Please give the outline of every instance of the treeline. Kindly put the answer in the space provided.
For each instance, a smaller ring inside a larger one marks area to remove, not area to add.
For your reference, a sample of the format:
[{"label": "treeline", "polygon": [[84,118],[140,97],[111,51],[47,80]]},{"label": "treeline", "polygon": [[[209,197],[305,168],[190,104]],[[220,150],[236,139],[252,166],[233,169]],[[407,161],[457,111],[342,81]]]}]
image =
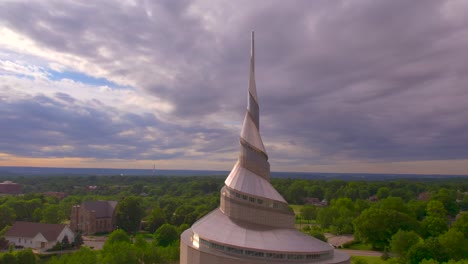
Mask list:
[{"label": "treeline", "polygon": [[[391,252],[403,262],[416,263],[425,259],[431,259],[442,262],[467,258],[468,216],[459,212],[468,210],[468,180],[464,178],[452,178],[450,179],[421,179],[381,181],[308,180],[296,179],[272,179],[272,183],[290,204],[304,204],[312,199],[325,202],[328,206],[320,207],[312,205],[305,205],[298,216],[298,222],[308,222],[306,232],[322,239],[324,231],[339,234],[354,234],[356,239],[377,249]],[[92,176],[0,177],[0,181],[11,180],[23,185],[24,195],[0,197],[0,230],[4,230],[15,221],[30,221],[50,223],[59,223],[68,221],[72,205],[92,200],[114,200],[119,201],[117,209],[117,226],[130,234],[135,234],[142,228],[158,242],[162,239],[155,238],[157,231],[164,227],[168,233],[179,236],[182,231],[219,205],[220,190],[226,176],[183,177]],[[125,244],[135,257],[142,252],[139,248],[143,243],[137,242],[136,238]],[[68,193],[66,198],[60,199],[42,194],[51,191]],[[148,242],[145,248],[162,248],[171,247]],[[100,252],[98,257],[103,260],[104,253]],[[91,254],[83,249],[80,254]],[[402,247],[400,241],[409,241]]]},{"label": "treeline", "polygon": [[111,233],[105,243],[102,250],[97,251],[86,247],[83,247],[74,252],[57,256],[52,256],[51,259],[42,257],[42,259],[32,253],[31,249],[22,250],[14,252],[0,253],[0,264],[37,264],[41,263],[54,264],[105,264],[109,263],[116,264],[137,264],[141,263],[150,264],[168,264],[173,263],[179,259],[179,237],[181,231],[176,229],[172,226],[166,224],[159,228],[151,239],[140,234],[133,237],[129,236],[126,232],[121,229],[116,230]]}]

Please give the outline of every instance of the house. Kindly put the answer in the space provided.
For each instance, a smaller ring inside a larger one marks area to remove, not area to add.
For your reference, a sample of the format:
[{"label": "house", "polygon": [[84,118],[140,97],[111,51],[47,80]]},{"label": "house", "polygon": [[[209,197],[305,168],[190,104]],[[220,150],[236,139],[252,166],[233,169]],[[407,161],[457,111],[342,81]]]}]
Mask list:
[{"label": "house", "polygon": [[83,235],[91,235],[97,233],[106,233],[111,232],[116,229],[115,208],[116,210],[117,202],[115,201],[89,201],[81,204],[73,206],[70,219],[70,228],[75,231],[81,231]]},{"label": "house", "polygon": [[325,199],[321,200],[318,198],[312,197],[308,197],[304,199],[305,204],[311,204],[318,207],[324,207],[328,206],[328,202]]},{"label": "house", "polygon": [[9,244],[13,244],[17,247],[32,248],[40,251],[44,251],[53,247],[59,242],[61,243],[66,236],[68,240],[71,244],[75,238],[75,234],[67,225],[61,224],[50,224],[18,221],[14,223],[10,229],[5,234],[5,238]]}]

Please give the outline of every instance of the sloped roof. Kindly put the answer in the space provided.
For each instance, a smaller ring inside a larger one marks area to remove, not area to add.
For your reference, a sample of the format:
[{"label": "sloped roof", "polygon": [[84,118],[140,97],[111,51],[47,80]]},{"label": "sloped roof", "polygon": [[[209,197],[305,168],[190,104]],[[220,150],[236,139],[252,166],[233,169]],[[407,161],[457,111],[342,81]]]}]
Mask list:
[{"label": "sloped roof", "polygon": [[234,220],[223,214],[218,208],[193,224],[192,229],[194,233],[198,234],[201,238],[223,244],[248,249],[275,252],[315,253],[325,253],[333,251],[333,247],[326,243],[311,236],[305,234],[293,228],[275,228]]},{"label": "sloped roof", "polygon": [[38,223],[30,222],[16,221],[12,226],[5,234],[6,237],[20,237],[31,238],[35,237],[39,232],[49,241],[55,241],[59,235],[67,225],[63,224],[54,224]]},{"label": "sloped roof", "polygon": [[226,186],[244,193],[251,194],[260,197],[264,197],[269,199],[287,203],[284,199],[272,185],[268,181],[252,172],[244,168],[237,162],[231,171],[229,175],[225,181]]},{"label": "sloped roof", "polygon": [[112,217],[116,207],[117,203],[116,201],[87,201],[89,202],[84,202],[82,206],[87,210],[96,212],[95,214],[96,218],[105,218],[109,217],[110,218]]}]

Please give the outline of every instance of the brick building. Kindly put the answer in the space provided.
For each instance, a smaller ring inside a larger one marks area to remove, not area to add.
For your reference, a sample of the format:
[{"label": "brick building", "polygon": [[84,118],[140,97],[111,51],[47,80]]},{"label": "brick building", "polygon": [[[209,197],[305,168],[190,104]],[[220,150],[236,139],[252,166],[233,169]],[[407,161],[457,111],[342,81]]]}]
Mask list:
[{"label": "brick building", "polygon": [[12,182],[13,181],[5,181],[0,183],[0,194],[17,194],[21,193],[22,187],[20,184]]},{"label": "brick building", "polygon": [[90,202],[85,202],[80,205],[73,205],[70,220],[70,228],[74,231],[82,231],[82,235],[91,235],[96,233],[111,232],[116,229],[115,210],[117,203],[116,201],[88,201]]}]

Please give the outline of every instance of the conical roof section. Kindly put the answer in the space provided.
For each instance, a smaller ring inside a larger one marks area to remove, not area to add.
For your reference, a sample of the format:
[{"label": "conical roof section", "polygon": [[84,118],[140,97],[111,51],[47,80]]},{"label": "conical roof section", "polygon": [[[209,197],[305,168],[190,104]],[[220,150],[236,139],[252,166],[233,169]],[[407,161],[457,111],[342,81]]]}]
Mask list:
[{"label": "conical roof section", "polygon": [[254,38],[254,32],[252,32],[251,46],[250,73],[248,93],[247,104],[247,108],[240,136],[240,153],[238,162],[235,165],[225,182],[226,186],[240,192],[281,202],[286,203],[284,199],[273,187],[269,182],[270,176],[270,166],[268,162],[268,158],[259,130],[260,125],[259,114],[259,106],[255,80],[255,61]]}]

